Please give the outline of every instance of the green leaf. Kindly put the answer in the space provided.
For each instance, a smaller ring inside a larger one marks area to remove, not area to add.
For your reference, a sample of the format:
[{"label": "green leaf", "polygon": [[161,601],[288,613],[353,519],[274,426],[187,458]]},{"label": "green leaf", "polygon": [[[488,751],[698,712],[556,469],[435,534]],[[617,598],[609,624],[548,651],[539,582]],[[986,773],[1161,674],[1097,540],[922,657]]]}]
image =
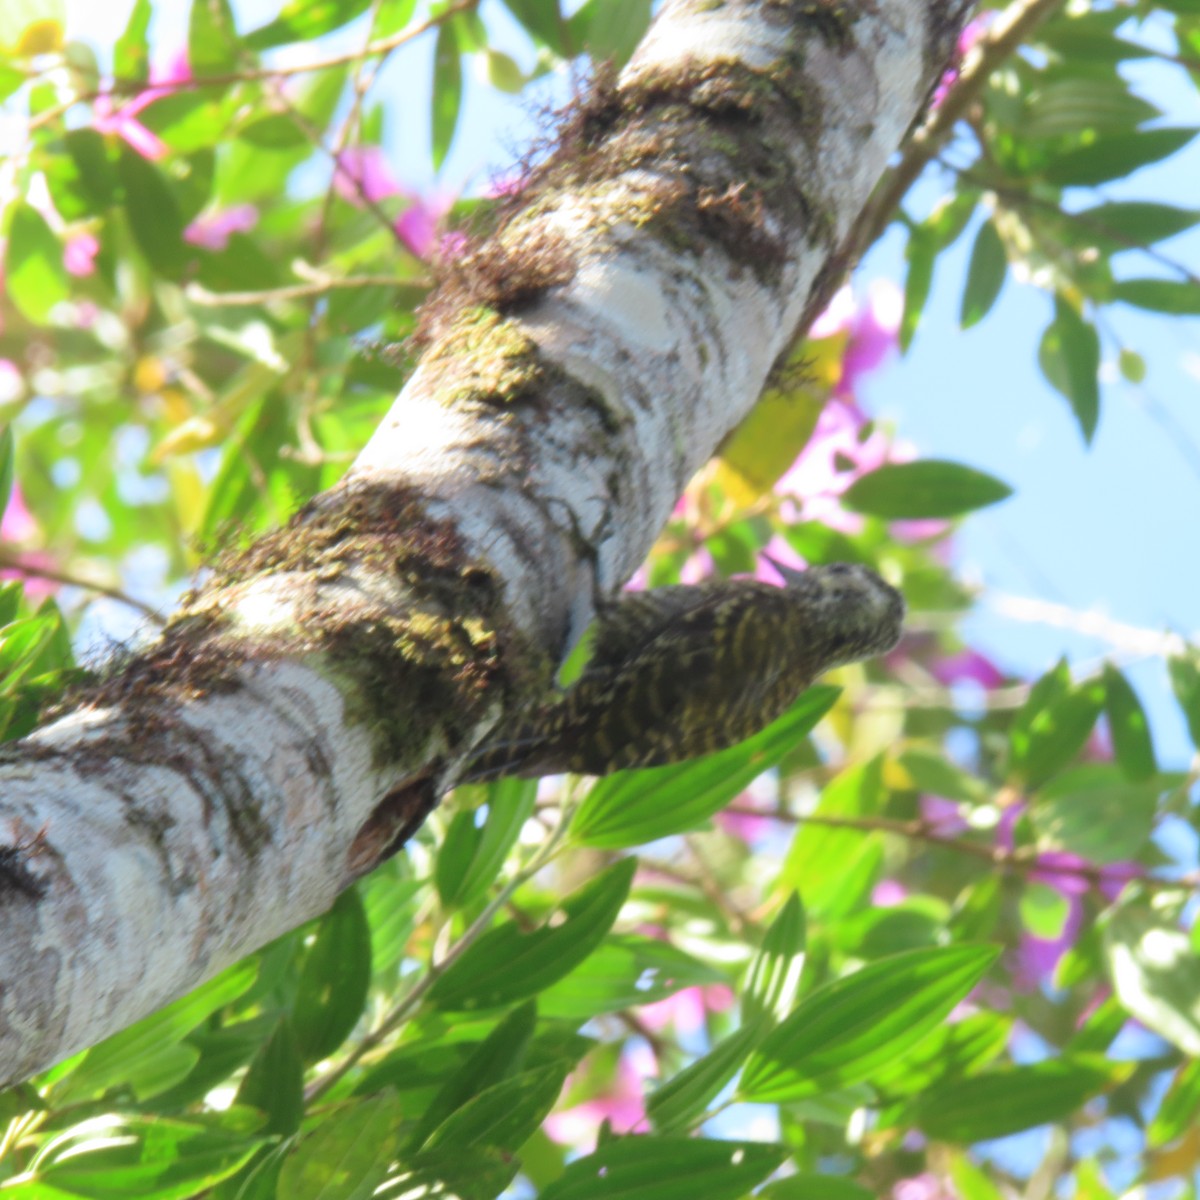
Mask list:
[{"label": "green leaf", "polygon": [[684,1130],[694,1123],[739,1070],[768,1027],[766,1017],[761,1017],[743,1026],[717,1043],[712,1050],[662,1084],[651,1094],[646,1103],[646,1113],[657,1131],[669,1133]]},{"label": "green leaf", "polygon": [[1000,292],[1006,277],[1008,263],[1006,249],[993,221],[987,220],[980,227],[972,249],[961,307],[960,324],[963,329],[969,328],[983,318],[992,307]]},{"label": "green leaf", "polygon": [[1052,940],[1059,938],[1065,929],[1070,910],[1068,899],[1054,887],[1035,881],[1029,881],[1022,890],[1019,903],[1019,911],[1022,924],[1027,931],[1037,938]]},{"label": "green leaf", "polygon": [[343,892],[318,924],[315,940],[304,958],[293,1014],[296,1044],[304,1061],[315,1062],[327,1057],[339,1047],[357,1023],[365,1007],[371,972],[371,942],[370,931],[358,892],[352,888]]},{"label": "green leaf", "polygon": [[429,1001],[440,1009],[465,1009],[493,1007],[534,995],[565,975],[592,953],[612,926],[624,904],[637,865],[635,859],[620,860],[561,903],[567,919],[556,927],[546,926],[525,934],[512,921],[488,932],[464,952],[433,985],[428,994]]},{"label": "green leaf", "polygon": [[55,305],[68,299],[70,294],[68,278],[63,262],[63,247],[43,216],[28,204],[21,202],[14,206],[8,237],[5,270],[5,283],[8,293],[18,310],[34,324],[46,324]]},{"label": "green leaf", "polygon": [[582,1022],[601,1014],[657,1002],[687,987],[727,982],[723,974],[667,942],[638,935],[608,935],[594,952],[564,978],[539,994],[538,1003],[542,1016]]},{"label": "green leaf", "polygon": [[907,351],[917,327],[930,290],[937,255],[956,240],[968,223],[978,202],[979,193],[971,188],[955,190],[939,201],[926,221],[911,229],[906,251],[907,272],[905,290],[905,308],[899,332],[899,344],[902,351]]},{"label": "green leaf", "polygon": [[403,1117],[396,1096],[386,1093],[361,1100],[326,1115],[284,1161],[278,1180],[277,1195],[292,1200],[368,1200],[385,1177],[396,1153],[395,1132]]},{"label": "green leaf", "polygon": [[[828,920],[847,915],[863,903],[874,882],[883,851],[879,834],[802,822],[796,831],[775,888],[802,889],[807,912]],[[823,788],[814,815],[818,817],[866,817],[879,814],[886,795],[882,782],[882,760],[878,757],[845,769]]]},{"label": "green leaf", "polygon": [[1200,1057],[1200,959],[1193,950],[1188,937],[1176,924],[1154,911],[1148,903],[1135,899],[1118,906],[1103,926],[1103,939],[1114,990],[1125,1009],[1143,1024],[1191,1057]]},{"label": "green leaf", "polygon": [[455,22],[444,22],[438,30],[434,53],[434,71],[431,104],[432,128],[432,155],[434,171],[439,170],[450,148],[459,120],[462,96],[462,72],[461,55]]},{"label": "green leaf", "polygon": [[1013,1018],[989,1012],[977,1012],[951,1024],[943,1024],[899,1059],[873,1073],[871,1083],[883,1094],[894,1097],[914,1096],[928,1090],[940,1081],[974,1074],[1004,1053],[1012,1037]]},{"label": "green leaf", "polygon": [[[11,426],[6,425],[0,432],[0,517],[2,517],[12,497],[14,474],[14,441]],[[0,625],[8,624],[15,612],[6,617],[0,608]]]},{"label": "green leaf", "polygon": [[133,238],[152,267],[166,278],[175,280],[181,277],[188,258],[187,247],[182,238],[185,223],[175,196],[158,168],[127,146],[123,146],[117,162],[117,174],[123,190],[125,205]]},{"label": "green leaf", "polygon": [[505,5],[517,20],[535,40],[545,45],[563,57],[575,52],[563,45],[563,36],[567,29],[560,14],[559,0],[504,0]]},{"label": "green leaf", "polygon": [[984,782],[963,770],[938,752],[924,746],[906,748],[895,764],[907,775],[907,785],[912,790],[952,800],[978,804],[987,799],[990,791]]},{"label": "green leaf", "polygon": [[56,1101],[63,1103],[101,1094],[115,1083],[135,1083],[142,1074],[156,1072],[155,1061],[169,1048],[179,1042],[213,1013],[239,997],[254,983],[258,970],[258,960],[250,958],[236,964],[201,986],[130,1027],[110,1037],[91,1049],[69,1078],[54,1093]]},{"label": "green leaf", "polygon": [[1145,846],[1153,830],[1160,788],[1151,782],[1132,783],[1112,763],[1085,764],[1064,773],[1038,790],[1029,808],[1029,817],[1042,848],[1066,850],[1099,865],[1134,858]]},{"label": "green leaf", "polygon": [[832,706],[841,689],[821,684],[805,691],[788,713],[752,738],[720,752],[678,764],[635,771],[618,772],[599,781],[584,800],[571,824],[571,837],[577,844],[606,850],[636,845],[699,828],[758,776],[778,763],[815,725]]},{"label": "green leaf", "polygon": [[1165,1146],[1183,1136],[1195,1127],[1200,1110],[1200,1059],[1192,1059],[1176,1069],[1169,1089],[1147,1130],[1147,1145],[1156,1148]]},{"label": "green leaf", "polygon": [[[435,870],[435,881],[442,904],[448,908],[468,906],[484,895],[497,876],[535,806],[537,790],[537,780],[503,779],[480,789],[486,797],[485,808],[459,811],[452,820],[438,855]],[[477,824],[481,813],[486,817],[481,825]]]},{"label": "green leaf", "polygon": [[509,1078],[523,1061],[537,1021],[537,1005],[531,1001],[516,1008],[480,1043],[461,1066],[449,1076],[424,1114],[409,1144],[420,1145],[433,1130],[470,1100],[488,1088]]},{"label": "green leaf", "polygon": [[1125,777],[1132,781],[1145,781],[1156,773],[1157,765],[1151,734],[1145,712],[1136,693],[1125,677],[1116,667],[1109,663],[1104,667],[1105,699],[1105,710],[1114,746],[1116,760]]},{"label": "green leaf", "polygon": [[609,1140],[593,1153],[568,1164],[561,1177],[542,1190],[539,1200],[697,1200],[738,1200],[782,1163],[785,1151],[781,1147],[753,1142],[738,1142],[688,1138],[636,1136]]},{"label": "green leaf", "polygon": [[[445,1196],[454,1200],[496,1200],[512,1181],[520,1167],[520,1162],[512,1153],[483,1145],[469,1147],[443,1146],[422,1150],[401,1164],[400,1170],[389,1177],[387,1194],[411,1199]],[[329,1196],[326,1200],[343,1200],[339,1194]],[[359,1200],[359,1193],[355,1193],[354,1200]]]},{"label": "green leaf", "polygon": [[1168,661],[1168,671],[1173,690],[1184,715],[1193,745],[1200,749],[1200,653],[1190,646],[1186,654],[1172,657]]},{"label": "green leaf", "polygon": [[1100,400],[1098,382],[1100,363],[1100,343],[1094,325],[1080,316],[1069,302],[1055,296],[1055,319],[1044,332],[1039,348],[1039,364],[1051,385],[1068,399],[1083,434],[1085,442],[1090,443],[1098,421]]},{"label": "green leaf", "polygon": [[238,1089],[236,1103],[259,1109],[268,1117],[264,1132],[288,1136],[298,1129],[304,1113],[304,1067],[290,1021],[285,1017],[279,1020],[269,1039],[260,1047]]},{"label": "green leaf", "polygon": [[805,957],[807,935],[805,914],[799,893],[792,890],[766,933],[761,946],[751,963],[741,993],[741,1005],[744,1019],[749,1022],[761,1015],[769,1015],[777,1019],[784,1017],[793,1007],[798,990]]},{"label": "green leaf", "polygon": [[1076,77],[1056,79],[1037,89],[1030,98],[1021,132],[1027,138],[1079,137],[1088,131],[1107,133],[1126,131],[1161,114],[1155,106],[1106,80]]},{"label": "green leaf", "polygon": [[1087,226],[1137,246],[1147,246],[1185,231],[1200,222],[1200,209],[1185,209],[1160,203],[1131,201],[1105,203],[1078,212],[1075,216]]},{"label": "green leaf", "polygon": [[1200,315],[1200,285],[1190,281],[1147,279],[1121,281],[1114,284],[1112,290],[1112,298],[1146,310],[1173,315]]},{"label": "green leaf", "polygon": [[151,0],[135,0],[124,30],[115,42],[113,52],[113,73],[117,78],[125,80],[139,80],[148,78],[149,68],[148,31],[152,14]]},{"label": "green leaf", "polygon": [[229,0],[192,0],[190,13],[188,43],[188,61],[193,72],[198,76],[224,73],[236,69],[240,45]]},{"label": "green leaf", "polygon": [[1104,686],[1095,679],[1072,688],[1064,665],[1060,664],[1036,684],[1014,720],[1010,733],[1010,753],[1009,772],[1015,783],[1025,789],[1038,788],[1065,767],[1082,749],[1103,707],[1105,695]]},{"label": "green leaf", "polygon": [[611,62],[620,67],[628,60],[648,27],[651,13],[651,0],[592,0],[571,18],[569,25],[573,51],[586,50],[596,62]]},{"label": "green leaf", "polygon": [[189,1122],[157,1114],[146,1117],[132,1116],[111,1119],[100,1131],[86,1121],[55,1139],[54,1158],[39,1165],[32,1190],[25,1194],[44,1200],[69,1197],[88,1197],[94,1200],[126,1200],[133,1195],[148,1200],[182,1200],[205,1193],[240,1170],[265,1142],[209,1123]]},{"label": "green leaf", "polygon": [[981,979],[999,953],[995,947],[965,945],[906,952],[869,964],[852,975],[833,981],[802,1000],[796,1010],[762,1042],[744,1071],[739,1090],[742,1099],[761,1102],[790,1102],[847,1086],[869,1078],[873,1070],[897,1058],[937,1026]]},{"label": "green leaf", "polygon": [[116,200],[117,176],[102,135],[91,129],[76,129],[66,133],[47,160],[45,168],[46,181],[55,206],[66,221],[73,221],[102,213]]},{"label": "green leaf", "polygon": [[416,7],[416,0],[382,0],[377,8],[373,31],[373,38],[384,38],[396,33],[409,24]]},{"label": "green leaf", "polygon": [[545,1120],[558,1099],[572,1063],[558,1063],[521,1073],[484,1089],[451,1114],[435,1131],[429,1139],[428,1148],[456,1151],[482,1145],[515,1152]]},{"label": "green leaf", "polygon": [[916,1123],[929,1137],[963,1143],[1001,1137],[1053,1121],[1064,1120],[1076,1112],[1086,1100],[1114,1080],[1114,1069],[1084,1060],[1055,1059],[1027,1065],[999,1067],[973,1077],[942,1084],[920,1098],[915,1107]]},{"label": "green leaf", "polygon": [[1198,130],[1185,128],[1161,128],[1129,133],[1119,133],[1101,137],[1087,146],[1056,155],[1040,173],[1047,182],[1057,186],[1092,186],[1115,178],[1127,176],[1137,169],[1170,156],[1192,140]]},{"label": "green leaf", "polygon": [[289,0],[275,19],[246,35],[245,43],[251,50],[262,51],[285,43],[313,40],[345,25],[356,18],[370,6],[371,0]]},{"label": "green leaf", "polygon": [[1012,489],[990,475],[956,463],[933,459],[914,462],[887,464],[857,479],[842,496],[842,503],[852,511],[890,519],[948,518],[999,502],[1012,494]]},{"label": "green leaf", "polygon": [[899,331],[899,346],[902,352],[907,352],[920,321],[931,288],[934,268],[939,248],[935,238],[922,226],[910,232],[905,255],[907,266],[904,299],[904,311]]}]

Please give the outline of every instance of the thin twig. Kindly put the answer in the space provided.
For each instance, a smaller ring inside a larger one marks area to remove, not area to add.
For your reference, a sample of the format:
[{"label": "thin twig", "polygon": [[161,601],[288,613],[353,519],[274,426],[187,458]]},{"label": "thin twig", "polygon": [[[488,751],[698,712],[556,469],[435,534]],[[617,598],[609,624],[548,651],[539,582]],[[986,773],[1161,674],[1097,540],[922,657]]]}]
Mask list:
[{"label": "thin twig", "polygon": [[996,868],[1028,874],[1040,871],[1057,875],[1070,875],[1085,879],[1092,887],[1135,880],[1140,884],[1154,891],[1200,888],[1200,871],[1191,871],[1172,880],[1145,873],[1132,876],[1115,875],[1110,867],[1089,863],[1045,863],[1040,860],[1040,852],[1033,848],[1011,849],[939,834],[934,827],[920,819],[905,820],[883,817],[858,817],[823,815],[800,815],[781,809],[768,810],[730,804],[724,812],[771,819],[790,824],[805,824],[870,833],[881,832],[893,834],[985,860]]},{"label": "thin twig", "polygon": [[44,579],[48,581],[97,593],[136,609],[157,625],[165,625],[165,619],[156,609],[118,588],[87,580],[62,570],[33,564],[15,559],[0,551],[0,570],[17,572],[27,577]]},{"label": "thin twig", "polygon": [[1001,593],[990,592],[985,595],[988,606],[1009,619],[1041,624],[1063,629],[1103,641],[1120,651],[1139,657],[1167,657],[1186,653],[1188,642],[1178,634],[1160,632],[1131,625],[1115,620],[1096,611],[1082,611],[1066,605],[1044,600]]},{"label": "thin twig", "polygon": [[313,282],[286,286],[258,291],[214,292],[196,283],[186,285],[185,295],[192,303],[207,307],[254,305],[315,297],[335,290],[377,287],[410,288],[423,294],[432,285],[428,279],[404,280],[385,275],[365,275],[342,278],[328,278]]}]

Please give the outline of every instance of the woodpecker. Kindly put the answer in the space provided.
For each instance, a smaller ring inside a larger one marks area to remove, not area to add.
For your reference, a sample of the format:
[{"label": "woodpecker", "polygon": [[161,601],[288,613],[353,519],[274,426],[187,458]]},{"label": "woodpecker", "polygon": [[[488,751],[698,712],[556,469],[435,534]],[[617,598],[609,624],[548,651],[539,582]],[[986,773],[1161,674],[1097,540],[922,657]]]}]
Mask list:
[{"label": "woodpecker", "polygon": [[481,745],[463,777],[465,782],[560,773],[603,775],[621,769],[664,765],[722,750],[754,734],[782,714],[819,674],[837,666],[887,652],[898,642],[904,611],[902,595],[865,567],[841,563],[795,571],[771,560],[786,582],[782,588],[756,580],[719,580],[626,593],[598,613],[591,658],[575,684],[531,704]]}]

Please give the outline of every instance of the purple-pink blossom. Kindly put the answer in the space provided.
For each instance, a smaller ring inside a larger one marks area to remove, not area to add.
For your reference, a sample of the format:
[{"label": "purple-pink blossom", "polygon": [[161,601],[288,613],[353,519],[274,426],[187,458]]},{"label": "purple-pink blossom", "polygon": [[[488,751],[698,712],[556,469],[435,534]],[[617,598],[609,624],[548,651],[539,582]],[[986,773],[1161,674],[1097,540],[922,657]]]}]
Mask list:
[{"label": "purple-pink blossom", "polygon": [[645,1081],[657,1075],[657,1064],[653,1053],[647,1045],[639,1041],[626,1046],[619,1057],[612,1086],[603,1094],[548,1116],[543,1127],[548,1136],[557,1142],[581,1149],[589,1142],[593,1144],[601,1125],[607,1121],[614,1133],[629,1133],[645,1122],[644,1089]]},{"label": "purple-pink blossom", "polygon": [[138,121],[138,114],[155,101],[176,91],[190,81],[192,77],[186,49],[179,49],[164,65],[151,67],[150,86],[127,101],[122,102],[109,93],[97,97],[93,105],[93,127],[102,134],[119,136],[138,153],[147,159],[156,160],[163,158],[168,152],[168,148],[161,138]]},{"label": "purple-pink blossom", "polygon": [[976,17],[966,24],[958,37],[955,52],[954,64],[944,72],[932,96],[931,107],[936,108],[941,104],[959,77],[959,68],[963,59],[987,31],[995,17],[994,11]]},{"label": "purple-pink blossom", "polygon": [[252,204],[244,203],[224,209],[215,209],[201,214],[186,227],[183,237],[186,242],[213,251],[221,251],[227,248],[230,237],[235,233],[249,232],[257,224],[259,217],[258,209]]},{"label": "purple-pink blossom", "polygon": [[68,236],[63,251],[63,264],[68,273],[80,277],[89,276],[95,272],[94,260],[100,249],[100,241],[88,231],[82,231]]},{"label": "purple-pink blossom", "polygon": [[375,203],[393,195],[406,194],[391,174],[390,167],[382,149],[377,146],[357,146],[341,151],[337,156],[333,184],[335,192],[348,202],[360,208],[364,202]]},{"label": "purple-pink blossom", "polygon": [[[36,574],[38,568],[53,568],[54,558],[44,551],[31,551],[11,556],[9,560],[30,568],[29,572],[18,569],[0,569],[0,581],[23,580],[26,595],[32,598],[41,598],[52,594],[58,590],[59,584]],[[0,523],[0,543],[20,543],[30,541],[39,535],[38,523],[28,508],[18,484],[14,484]]]},{"label": "purple-pink blossom", "polygon": [[682,1038],[701,1033],[706,1027],[708,1013],[727,1011],[734,1003],[733,992],[723,984],[687,987],[662,1000],[638,1008],[639,1017],[649,1029],[658,1031],[670,1027]]},{"label": "purple-pink blossom", "polygon": [[[1095,866],[1071,851],[1040,851],[1026,878],[1055,890],[1066,901],[1066,913],[1058,935],[1047,939],[1023,931],[1018,947],[1013,974],[1015,987],[1030,991],[1053,974],[1061,957],[1077,940],[1083,924],[1083,897],[1094,885],[1106,901],[1113,902],[1128,881],[1144,875],[1143,867],[1133,862],[1117,862]],[[1027,806],[1022,803],[1006,808],[997,829],[997,842],[1002,848],[1012,850],[1014,827]]]},{"label": "purple-pink blossom", "polygon": [[973,682],[988,690],[996,688],[1003,684],[1006,675],[986,656],[973,648],[966,648],[958,652],[936,659],[930,666],[931,673],[942,685],[949,686],[963,682]]},{"label": "purple-pink blossom", "polygon": [[921,821],[928,830],[936,836],[947,839],[956,837],[967,830],[968,824],[961,814],[958,804],[954,801],[940,796],[922,794],[919,801]]},{"label": "purple-pink blossom", "polygon": [[925,1172],[919,1175],[897,1182],[892,1191],[892,1200],[956,1200],[957,1192],[932,1173]]},{"label": "purple-pink blossom", "polygon": [[442,193],[422,196],[404,187],[395,179],[383,150],[377,146],[361,146],[347,149],[338,154],[333,179],[334,191],[350,204],[360,207],[365,203],[376,204],[389,197],[400,196],[410,201],[409,205],[394,221],[394,229],[402,244],[416,257],[427,260],[436,257],[451,259],[463,254],[466,244],[465,236],[457,233],[440,233],[441,225],[453,202],[453,197]]}]

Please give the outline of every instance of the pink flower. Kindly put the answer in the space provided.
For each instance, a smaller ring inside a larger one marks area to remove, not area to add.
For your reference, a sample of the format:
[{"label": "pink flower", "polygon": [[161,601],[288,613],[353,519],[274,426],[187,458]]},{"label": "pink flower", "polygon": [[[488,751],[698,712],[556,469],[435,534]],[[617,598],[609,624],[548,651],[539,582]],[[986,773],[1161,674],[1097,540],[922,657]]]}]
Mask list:
[{"label": "pink flower", "polygon": [[345,149],[337,155],[333,186],[338,195],[356,207],[361,207],[364,202],[375,203],[394,195],[407,194],[393,178],[386,157],[379,146],[358,146]]},{"label": "pink flower", "polygon": [[[753,847],[770,835],[775,824],[774,818],[767,814],[761,816],[725,810],[715,815],[715,824],[729,836],[742,842],[749,847]],[[740,807],[757,807],[758,803],[752,791],[748,791],[741,794],[735,801]]]},{"label": "pink flower", "polygon": [[93,274],[95,270],[94,260],[100,249],[100,244],[97,238],[91,233],[84,231],[70,236],[66,242],[63,254],[63,265],[70,274],[81,277]]},{"label": "pink flower", "polygon": [[549,1116],[543,1126],[549,1137],[558,1142],[580,1149],[589,1141],[593,1144],[599,1127],[607,1120],[615,1133],[625,1133],[633,1130],[645,1121],[644,1082],[657,1074],[657,1065],[651,1049],[640,1041],[627,1045],[620,1056],[611,1089],[606,1093]]},{"label": "pink flower", "polygon": [[359,146],[342,151],[337,157],[333,185],[338,195],[357,208],[367,203],[375,204],[392,196],[405,196],[411,203],[394,221],[394,229],[400,240],[415,257],[428,260],[436,255],[444,259],[452,259],[462,254],[466,247],[465,236],[454,233],[439,235],[440,226],[454,199],[442,194],[423,197],[406,189],[395,180],[383,150],[377,146]]},{"label": "pink flower", "polygon": [[733,1005],[733,995],[729,988],[722,984],[686,987],[660,1001],[642,1006],[638,1010],[639,1016],[648,1028],[658,1031],[672,1026],[678,1036],[685,1038],[699,1033],[706,1029],[708,1012],[724,1012]]},{"label": "pink flower", "polygon": [[252,203],[237,204],[225,210],[214,210],[200,215],[188,225],[184,232],[184,241],[214,251],[225,250],[232,234],[247,232],[254,228],[260,216],[257,209]]},{"label": "pink flower", "polygon": [[919,802],[922,823],[936,836],[947,839],[956,837],[968,828],[968,824],[962,817],[957,802],[935,795],[921,795]]},{"label": "pink flower", "polygon": [[977,650],[967,648],[954,654],[943,657],[930,665],[931,674],[942,684],[948,686],[962,682],[973,682],[989,690],[999,687],[1003,684],[1005,676],[991,660]]},{"label": "pink flower", "polygon": [[840,289],[809,329],[810,338],[821,339],[847,334],[847,343],[842,357],[841,372],[834,394],[841,399],[851,401],[862,376],[877,368],[898,344],[898,334],[904,306],[902,291],[892,281],[880,278],[872,281],[868,286],[865,301],[859,301],[848,286]]},{"label": "pink flower", "polygon": [[954,65],[945,71],[933,94],[931,101],[931,108],[938,108],[959,77],[959,65],[976,43],[983,37],[995,17],[996,13],[985,13],[970,21],[961,32],[957,41],[954,61]]},{"label": "pink flower", "polygon": [[874,907],[881,908],[894,907],[907,898],[908,890],[902,883],[894,880],[884,879],[875,885],[871,897],[871,902]]},{"label": "pink flower", "polygon": [[763,582],[771,583],[778,586],[784,584],[785,580],[775,563],[798,570],[804,569],[807,565],[805,561],[780,534],[774,533],[757,558],[754,578]]},{"label": "pink flower", "polygon": [[898,335],[904,308],[903,294],[891,280],[878,279],[869,283],[866,302],[857,312],[850,326],[850,339],[842,358],[842,373],[834,393],[844,398],[854,397],[860,378],[876,369],[898,345]]},{"label": "pink flower", "polygon": [[192,78],[186,50],[182,49],[173,54],[163,67],[152,67],[150,78],[151,86],[124,103],[118,103],[111,94],[98,96],[93,105],[93,127],[102,134],[120,136],[137,152],[147,159],[156,160],[163,158],[169,152],[166,144],[136,119],[138,114],[155,101],[176,91]]},{"label": "pink flower", "polygon": [[882,466],[892,455],[886,436],[878,430],[868,430],[865,418],[853,403],[836,397],[824,406],[811,437],[793,464],[774,486],[777,494],[795,496],[801,500],[804,519],[820,521],[843,532],[852,533],[861,528],[862,518],[843,509],[838,498],[858,476]]},{"label": "pink flower", "polygon": [[[29,572],[19,569],[0,570],[0,581],[18,580],[23,581],[25,594],[31,598],[41,598],[52,594],[58,590],[59,584],[38,575],[36,571],[38,567],[50,568],[54,566],[54,558],[45,552],[34,551],[12,556],[8,560],[29,567]],[[14,484],[3,517],[0,521],[0,542],[20,543],[32,540],[40,533],[38,523],[29,510],[18,485]]]},{"label": "pink flower", "polygon": [[439,240],[438,231],[441,223],[453,202],[452,198],[444,195],[426,197],[414,197],[412,203],[397,219],[394,227],[401,241],[412,254],[421,259],[430,259],[437,250],[445,257],[446,243],[452,252],[448,257],[454,257],[455,235],[449,234]]},{"label": "pink flower", "polygon": [[917,1176],[897,1182],[892,1191],[893,1200],[956,1200],[957,1193],[936,1176],[927,1171]]}]

